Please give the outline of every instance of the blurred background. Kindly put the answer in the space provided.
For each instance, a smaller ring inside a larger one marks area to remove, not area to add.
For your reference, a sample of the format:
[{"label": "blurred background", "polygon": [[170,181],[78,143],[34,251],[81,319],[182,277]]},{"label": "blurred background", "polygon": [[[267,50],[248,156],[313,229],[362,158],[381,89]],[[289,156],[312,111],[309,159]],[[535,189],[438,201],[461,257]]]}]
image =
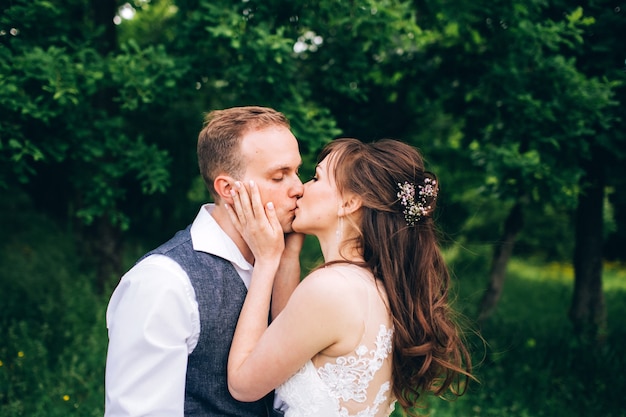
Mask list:
[{"label": "blurred background", "polygon": [[[108,299],[120,276],[144,253],[189,224],[208,196],[197,170],[195,146],[204,114],[213,109],[252,104],[274,107],[289,116],[303,155],[302,180],[307,181],[320,147],[335,137],[348,136],[367,141],[396,138],[418,147],[442,184],[437,215],[442,246],[454,277],[454,305],[462,314],[480,382],[471,384],[465,396],[454,402],[428,397],[421,413],[436,416],[626,416],[622,393],[626,391],[626,199],[626,5],[625,1],[505,0],[362,0],[241,0],[3,0],[0,9],[0,416],[102,416],[104,405],[103,381],[107,339],[104,315]],[[316,242],[308,238],[302,258],[305,272],[321,260]]]}]

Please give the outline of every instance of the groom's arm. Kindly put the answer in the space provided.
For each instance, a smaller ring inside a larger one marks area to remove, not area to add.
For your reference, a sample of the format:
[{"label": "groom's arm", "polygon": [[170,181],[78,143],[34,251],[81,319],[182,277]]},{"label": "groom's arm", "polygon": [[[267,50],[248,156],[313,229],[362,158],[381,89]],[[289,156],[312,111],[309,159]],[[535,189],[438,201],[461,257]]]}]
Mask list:
[{"label": "groom's arm", "polygon": [[189,351],[196,347],[190,345],[199,324],[192,319],[197,312],[197,307],[186,285],[188,278],[180,266],[170,259],[159,255],[154,255],[140,262],[124,276],[112,296],[107,311],[107,324],[109,335],[105,380],[105,417],[129,417],[153,415],[183,416],[186,372]]}]

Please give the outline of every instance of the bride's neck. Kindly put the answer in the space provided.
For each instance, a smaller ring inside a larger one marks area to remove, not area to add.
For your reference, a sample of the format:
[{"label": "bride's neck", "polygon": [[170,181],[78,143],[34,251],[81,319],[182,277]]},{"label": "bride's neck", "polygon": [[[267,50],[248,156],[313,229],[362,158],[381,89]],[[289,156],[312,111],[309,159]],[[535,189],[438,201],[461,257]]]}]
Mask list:
[{"label": "bride's neck", "polygon": [[325,241],[320,240],[320,246],[325,263],[340,260],[345,260],[355,262],[363,262],[363,255],[359,249],[354,245],[353,241],[337,241],[337,239],[329,239]]}]

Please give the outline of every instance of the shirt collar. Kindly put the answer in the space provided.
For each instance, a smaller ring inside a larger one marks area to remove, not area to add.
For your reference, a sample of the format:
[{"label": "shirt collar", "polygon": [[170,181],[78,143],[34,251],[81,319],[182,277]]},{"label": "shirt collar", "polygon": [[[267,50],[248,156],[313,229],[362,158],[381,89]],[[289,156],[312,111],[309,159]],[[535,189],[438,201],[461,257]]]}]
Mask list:
[{"label": "shirt collar", "polygon": [[216,205],[212,204],[205,204],[201,208],[192,225],[190,231],[194,250],[208,253],[222,258],[231,262],[238,268],[244,271],[251,271],[254,267],[248,262],[247,262],[234,242],[219,225],[215,220],[211,214]]}]

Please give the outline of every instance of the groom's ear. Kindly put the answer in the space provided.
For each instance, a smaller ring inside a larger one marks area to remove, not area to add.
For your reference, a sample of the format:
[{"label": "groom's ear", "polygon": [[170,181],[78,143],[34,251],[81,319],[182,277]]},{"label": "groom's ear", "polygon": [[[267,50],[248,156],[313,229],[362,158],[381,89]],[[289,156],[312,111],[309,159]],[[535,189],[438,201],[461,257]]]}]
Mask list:
[{"label": "groom's ear", "polygon": [[351,214],[359,210],[362,205],[362,201],[361,197],[353,193],[344,196],[343,202],[339,208],[338,213],[339,216],[343,216]]},{"label": "groom's ear", "polygon": [[217,176],[214,181],[214,188],[220,200],[228,204],[233,204],[233,199],[231,195],[231,191],[234,187],[235,181],[232,177],[223,174]]}]

